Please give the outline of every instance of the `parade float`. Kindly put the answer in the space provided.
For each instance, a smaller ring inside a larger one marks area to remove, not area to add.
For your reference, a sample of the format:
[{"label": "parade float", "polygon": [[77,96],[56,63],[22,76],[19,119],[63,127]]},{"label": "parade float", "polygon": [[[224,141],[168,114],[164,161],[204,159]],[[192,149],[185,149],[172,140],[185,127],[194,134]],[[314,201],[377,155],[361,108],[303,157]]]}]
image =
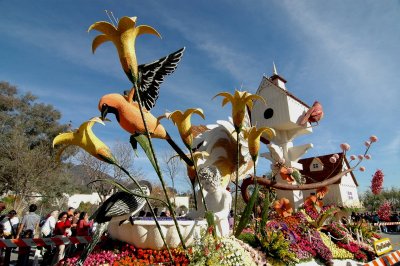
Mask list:
[{"label": "parade float", "polygon": [[[379,237],[371,227],[361,222],[354,224],[341,218],[339,206],[331,205],[324,206],[323,200],[329,191],[329,186],[339,182],[347,175],[358,168],[377,138],[373,136],[367,141],[364,155],[353,161],[348,161],[346,156],[351,146],[345,143],[340,145],[342,152],[331,156],[329,165],[324,166],[332,170],[320,182],[306,183],[307,177],[302,174],[303,166],[299,160],[313,144],[294,146],[293,141],[298,136],[311,133],[313,126],[323,118],[322,106],[317,102],[309,106],[286,90],[285,79],[278,75],[275,65],[272,77],[264,77],[256,94],[235,90],[233,94],[226,92],[219,93],[213,98],[222,99],[222,106],[231,103],[232,115],[207,126],[191,126],[191,116],[195,114],[205,119],[203,109],[193,108],[183,111],[178,110],[156,117],[151,111],[158,97],[160,86],[166,76],[174,72],[184,53],[184,48],[151,63],[139,64],[136,57],[135,44],[136,38],[143,34],[161,35],[152,27],[145,25],[136,26],[137,17],[123,17],[115,24],[103,21],[95,23],[88,28],[102,33],[93,39],[92,49],[94,53],[102,43],[112,42],[117,50],[123,71],[132,84],[132,88],[124,93],[112,92],[100,97],[98,108],[101,116],[86,121],[77,130],[60,134],[53,141],[60,159],[64,149],[70,145],[76,145],[100,160],[113,165],[125,172],[136,189],[130,189],[114,180],[97,180],[97,182],[108,182],[115,186],[119,191],[103,203],[91,218],[99,224],[91,244],[82,253],[62,261],[66,265],[289,265],[314,262],[329,265],[370,261],[376,257],[371,243]],[[92,126],[97,123],[105,125],[108,117],[132,135],[126,143],[134,148],[141,147],[152,165],[166,196],[165,200],[153,199],[144,186],[122,167],[106,145],[93,133]],[[185,164],[195,197],[195,206],[185,217],[177,217],[166,191],[166,184],[155,151],[155,139],[168,142]],[[171,213],[169,218],[156,217],[149,199],[160,200]],[[163,125],[168,119],[175,124],[183,144],[178,144],[166,130]],[[269,162],[265,158],[270,161],[271,173],[267,176],[257,174],[257,164]],[[142,218],[134,215],[145,206],[153,216]],[[238,197],[242,197],[247,204],[243,212],[238,213]],[[259,149],[263,144],[270,152],[259,155]],[[233,229],[229,226],[228,218],[233,209]],[[104,232],[107,237],[97,244]],[[233,188],[233,194],[227,190],[229,186]]]}]

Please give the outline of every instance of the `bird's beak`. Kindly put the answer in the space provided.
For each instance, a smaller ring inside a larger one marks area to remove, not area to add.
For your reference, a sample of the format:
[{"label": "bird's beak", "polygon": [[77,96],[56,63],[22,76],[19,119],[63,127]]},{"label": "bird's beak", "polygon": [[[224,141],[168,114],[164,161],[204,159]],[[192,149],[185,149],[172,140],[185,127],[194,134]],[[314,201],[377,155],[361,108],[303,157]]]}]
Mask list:
[{"label": "bird's beak", "polygon": [[103,104],[101,110],[101,119],[104,121],[105,120],[108,113],[108,106],[107,104]]}]

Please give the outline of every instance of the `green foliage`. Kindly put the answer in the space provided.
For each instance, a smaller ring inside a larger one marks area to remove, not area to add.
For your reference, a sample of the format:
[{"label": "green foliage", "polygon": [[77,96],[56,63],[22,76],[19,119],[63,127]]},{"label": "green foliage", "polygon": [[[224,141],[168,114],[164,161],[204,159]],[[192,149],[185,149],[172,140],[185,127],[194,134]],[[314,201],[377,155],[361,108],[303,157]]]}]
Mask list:
[{"label": "green foliage", "polygon": [[256,248],[260,246],[258,239],[255,234],[251,233],[243,233],[239,235],[238,239],[239,239],[248,244],[254,248]]},{"label": "green foliage", "polygon": [[259,188],[259,186],[256,186],[254,191],[250,199],[243,212],[238,225],[235,230],[235,236],[238,237],[247,225],[249,221],[255,204],[258,198]]},{"label": "green foliage", "polygon": [[156,172],[157,173],[159,174],[159,171],[154,158],[152,152],[151,153],[150,143],[148,139],[145,135],[139,134],[141,135],[132,135],[131,139],[131,143],[133,142],[132,138],[137,141],[145,152],[148,158]]},{"label": "green foliage", "polygon": [[10,191],[15,195],[18,200],[13,202],[13,207],[18,210],[27,204],[29,199],[27,197],[33,194],[39,194],[45,197],[51,197],[57,192],[69,192],[59,185],[68,181],[63,171],[60,171],[61,166],[56,163],[53,158],[52,139],[59,133],[66,130],[69,126],[58,123],[62,114],[52,106],[36,102],[37,98],[30,93],[20,95],[17,88],[6,82],[0,82],[0,121],[3,121],[0,125],[0,166],[0,193]]},{"label": "green foliage", "polygon": [[365,192],[361,195],[361,200],[363,203],[363,205],[367,211],[371,211],[374,212],[378,210],[379,206],[381,206],[385,200],[389,201],[391,203],[392,209],[393,211],[398,210],[400,210],[400,189],[398,188],[393,187],[389,189],[383,189],[381,193],[379,195],[375,195],[369,190]]},{"label": "green foliage", "polygon": [[265,236],[260,239],[261,245],[262,250],[266,253],[269,261],[273,265],[281,266],[288,265],[295,265],[298,261],[294,253],[289,250],[290,245],[289,241],[285,239],[284,234],[280,231],[274,231],[267,229]]},{"label": "green foliage", "polygon": [[260,228],[265,228],[268,219],[270,207],[271,201],[270,196],[271,196],[269,191],[268,189],[265,193],[265,198],[263,204],[263,208],[261,214]]}]

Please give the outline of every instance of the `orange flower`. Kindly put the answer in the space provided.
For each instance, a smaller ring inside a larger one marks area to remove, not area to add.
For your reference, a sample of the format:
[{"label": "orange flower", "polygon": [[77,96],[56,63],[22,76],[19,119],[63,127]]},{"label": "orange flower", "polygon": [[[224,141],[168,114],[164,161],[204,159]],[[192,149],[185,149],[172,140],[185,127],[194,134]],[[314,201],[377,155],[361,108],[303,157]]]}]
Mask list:
[{"label": "orange flower", "polygon": [[323,203],[322,201],[318,199],[316,195],[310,195],[309,198],[308,196],[304,202],[304,205],[305,207],[310,206],[316,210],[317,212],[317,206],[319,210],[323,205]]},{"label": "orange flower", "polygon": [[282,217],[287,217],[292,215],[293,209],[291,205],[289,200],[286,198],[281,198],[280,200],[276,200],[273,205],[276,212]]},{"label": "orange flower", "polygon": [[316,195],[319,200],[323,199],[324,197],[328,192],[328,187],[324,186],[325,187],[318,188],[316,192]]},{"label": "orange flower", "polygon": [[289,183],[293,183],[295,181],[293,177],[291,175],[292,172],[286,167],[282,166],[280,169],[280,175],[282,179],[287,181]]}]

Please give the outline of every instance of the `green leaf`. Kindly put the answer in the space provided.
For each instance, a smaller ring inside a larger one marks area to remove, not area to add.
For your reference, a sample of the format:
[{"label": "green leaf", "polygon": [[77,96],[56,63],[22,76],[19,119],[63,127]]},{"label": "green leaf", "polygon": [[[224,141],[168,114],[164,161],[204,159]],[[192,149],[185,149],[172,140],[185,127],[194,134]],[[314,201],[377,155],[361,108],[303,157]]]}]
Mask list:
[{"label": "green leaf", "polygon": [[302,184],[304,183],[302,179],[302,175],[300,173],[297,169],[292,169],[294,170],[292,174],[291,175],[295,180],[297,184]]},{"label": "green leaf", "polygon": [[244,210],[238,225],[235,231],[235,236],[238,237],[241,233],[248,223],[256,201],[258,197],[259,190],[259,186],[257,185],[256,184],[255,189],[249,201]]},{"label": "green leaf", "polygon": [[215,238],[216,234],[216,230],[215,226],[214,213],[210,211],[207,211],[205,214],[206,222],[207,220],[208,227],[212,227],[212,233]]},{"label": "green leaf", "polygon": [[269,212],[270,200],[270,194],[268,190],[265,195],[264,204],[263,202],[263,207],[261,215],[261,223],[260,221],[261,232],[264,232],[265,230],[266,225],[268,217]]},{"label": "green leaf", "polygon": [[150,144],[150,143],[147,137],[143,135],[133,135],[130,137],[133,137],[140,145],[146,154],[152,165],[158,175],[160,175],[155,160],[151,151]]}]

